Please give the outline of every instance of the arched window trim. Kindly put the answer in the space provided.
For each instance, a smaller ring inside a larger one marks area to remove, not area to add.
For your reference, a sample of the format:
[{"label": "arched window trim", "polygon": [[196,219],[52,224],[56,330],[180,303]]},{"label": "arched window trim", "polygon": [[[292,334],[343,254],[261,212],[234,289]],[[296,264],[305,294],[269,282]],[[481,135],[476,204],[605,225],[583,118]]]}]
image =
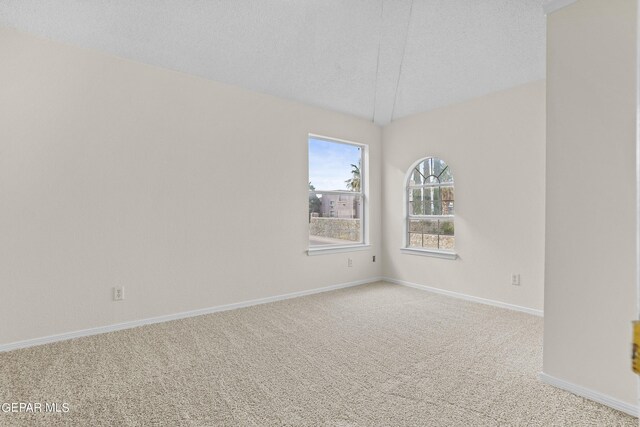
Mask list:
[{"label": "arched window trim", "polygon": [[[419,164],[429,159],[442,159],[436,156],[426,156],[414,162],[406,172],[403,183],[404,188],[403,189],[403,247],[400,249],[402,253],[417,255],[428,256],[447,259],[455,259],[458,257],[456,251],[451,250],[423,248],[409,247],[409,233],[408,226],[410,217],[409,214],[409,189],[414,186],[410,186],[410,181],[414,171]],[[447,215],[446,217],[451,218],[455,223],[455,214],[451,215]],[[455,189],[455,178],[452,177],[453,184]],[[448,162],[446,167],[449,167]],[[435,178],[439,181],[438,177]]]}]

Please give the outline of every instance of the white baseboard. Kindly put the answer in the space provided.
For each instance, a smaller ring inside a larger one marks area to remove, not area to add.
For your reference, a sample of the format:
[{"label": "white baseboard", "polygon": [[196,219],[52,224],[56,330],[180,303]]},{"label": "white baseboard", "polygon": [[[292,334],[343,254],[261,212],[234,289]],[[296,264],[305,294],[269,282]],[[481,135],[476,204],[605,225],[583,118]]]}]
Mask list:
[{"label": "white baseboard", "polygon": [[602,404],[635,417],[638,417],[640,412],[638,406],[627,403],[598,392],[557,378],[541,372],[538,377],[542,382],[585,398]]},{"label": "white baseboard", "polygon": [[137,327],[145,325],[198,316],[268,303],[325,292],[345,288],[352,287],[375,282],[382,280],[379,276],[367,279],[361,280],[318,288],[240,302],[189,311],[149,318],[81,330],[64,333],[4,344],[0,344],[0,352],[4,352],[19,349],[61,341]]},{"label": "white baseboard", "polygon": [[538,316],[543,317],[543,310],[534,309],[516,305],[493,300],[478,297],[451,291],[436,288],[387,277],[383,277],[382,280],[396,284],[423,290],[434,293],[478,303],[499,307]]}]

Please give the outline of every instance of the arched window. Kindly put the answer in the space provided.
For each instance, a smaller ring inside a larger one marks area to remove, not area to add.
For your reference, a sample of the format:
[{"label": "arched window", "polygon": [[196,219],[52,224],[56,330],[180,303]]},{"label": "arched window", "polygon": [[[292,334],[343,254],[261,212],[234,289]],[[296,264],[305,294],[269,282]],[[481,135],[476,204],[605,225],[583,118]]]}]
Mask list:
[{"label": "arched window", "polygon": [[407,214],[406,219],[406,248],[431,253],[436,252],[455,257],[454,210],[454,181],[452,172],[448,165],[441,159],[433,157],[418,160],[407,174],[406,191]]}]

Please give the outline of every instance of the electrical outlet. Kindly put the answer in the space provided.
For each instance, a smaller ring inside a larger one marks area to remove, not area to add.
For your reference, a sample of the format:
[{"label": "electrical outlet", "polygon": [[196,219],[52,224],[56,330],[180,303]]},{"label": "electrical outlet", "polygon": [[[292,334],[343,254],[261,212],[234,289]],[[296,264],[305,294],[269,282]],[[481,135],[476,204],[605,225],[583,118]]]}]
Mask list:
[{"label": "electrical outlet", "polygon": [[113,290],[113,300],[116,301],[120,301],[124,300],[124,287],[114,287]]},{"label": "electrical outlet", "polygon": [[353,262],[351,258],[348,258],[348,267],[353,267]]},{"label": "electrical outlet", "polygon": [[520,274],[512,273],[511,276],[511,284],[515,286],[519,286],[521,285]]},{"label": "electrical outlet", "polygon": [[375,254],[372,258],[372,262],[376,262],[376,257]]}]

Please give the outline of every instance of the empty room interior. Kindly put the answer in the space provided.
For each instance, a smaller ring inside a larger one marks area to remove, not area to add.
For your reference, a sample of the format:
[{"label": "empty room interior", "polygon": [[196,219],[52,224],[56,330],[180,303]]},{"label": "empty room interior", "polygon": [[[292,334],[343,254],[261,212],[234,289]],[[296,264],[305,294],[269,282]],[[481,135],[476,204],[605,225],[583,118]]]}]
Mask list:
[{"label": "empty room interior", "polygon": [[0,0],[0,426],[638,426],[640,325],[634,347],[634,321],[638,319],[638,10],[638,0],[386,0],[88,1]]}]

